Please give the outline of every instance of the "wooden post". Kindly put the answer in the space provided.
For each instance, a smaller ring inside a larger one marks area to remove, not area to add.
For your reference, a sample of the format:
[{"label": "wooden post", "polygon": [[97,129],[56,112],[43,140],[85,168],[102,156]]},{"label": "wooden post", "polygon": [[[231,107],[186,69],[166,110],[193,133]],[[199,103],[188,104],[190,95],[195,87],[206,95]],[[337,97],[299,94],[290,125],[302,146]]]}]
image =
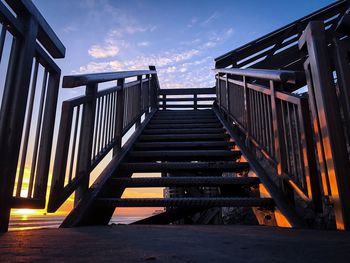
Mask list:
[{"label": "wooden post", "polygon": [[[158,103],[159,93],[160,86],[157,74],[152,74],[152,81],[151,96],[151,108],[154,109],[158,107]],[[149,66],[149,69],[155,71],[156,69],[156,67],[154,66]]]},{"label": "wooden post", "polygon": [[226,92],[226,99],[227,111],[227,115],[226,117],[229,122],[230,119],[230,114],[231,116],[230,107],[230,91],[228,79],[228,74],[226,74],[226,86],[225,84]]},{"label": "wooden post", "polygon": [[89,187],[90,172],[91,160],[91,156],[93,140],[94,128],[95,115],[96,101],[96,97],[98,86],[98,84],[92,84],[86,86],[86,95],[89,99],[87,103],[84,106],[83,111],[81,128],[80,135],[80,140],[78,153],[77,168],[77,173],[79,177],[82,177],[79,186],[76,190],[75,195],[74,205],[76,206],[81,199],[87,191]]},{"label": "wooden post", "polygon": [[59,87],[60,79],[60,72],[55,72],[51,71],[50,74],[47,87],[47,96],[45,104],[45,112],[43,118],[43,123],[41,139],[39,149],[40,149],[38,159],[40,160],[39,165],[37,169],[37,174],[35,182],[34,194],[34,198],[42,200],[43,207],[45,207],[47,186],[49,170],[51,155],[52,145],[53,135],[55,123],[55,119],[58,96]]},{"label": "wooden post", "polygon": [[281,130],[280,121],[283,116],[280,116],[281,112],[276,102],[275,89],[275,84],[271,79],[270,83],[271,99],[271,105],[272,123],[274,138],[274,148],[275,156],[277,163],[277,174],[281,177],[285,166],[285,159],[282,153],[284,152],[283,145],[284,145],[283,140],[283,134]]},{"label": "wooden post", "polygon": [[138,106],[137,109],[137,114],[139,117],[138,118],[135,123],[135,127],[138,128],[140,126],[141,122],[141,116],[139,116],[140,114],[142,111],[142,92],[143,86],[142,79],[142,75],[137,77],[137,81],[141,82],[140,83],[139,94],[138,98],[136,98]]},{"label": "wooden post", "polygon": [[119,152],[121,148],[122,138],[123,129],[124,115],[124,102],[125,92],[124,88],[125,84],[125,79],[119,79],[117,83],[118,88],[117,95],[116,120],[115,135],[116,141],[116,145],[113,150],[113,156],[115,156]]},{"label": "wooden post", "polygon": [[194,94],[194,110],[197,110],[198,108],[198,102],[197,104],[198,95],[196,94]]},{"label": "wooden post", "polygon": [[328,178],[331,192],[330,198],[334,206],[334,211],[336,220],[337,228],[342,229],[350,230],[350,178],[349,174],[350,168],[349,158],[345,141],[344,128],[342,124],[341,114],[332,73],[325,31],[323,22],[314,21],[310,22],[299,41],[299,49],[306,49],[309,57],[304,64],[309,92],[309,98],[314,126],[318,148],[318,157],[320,165],[323,165],[326,169],[323,175]]},{"label": "wooden post", "polygon": [[6,232],[8,228],[9,219],[11,207],[11,203],[15,181],[19,153],[26,110],[27,100],[29,89],[32,67],[32,63],[35,50],[38,27],[37,22],[31,18],[22,19],[25,35],[21,38],[15,38],[12,45],[9,63],[3,95],[3,99],[0,116],[0,147],[1,151],[0,160],[0,232]]},{"label": "wooden post", "polygon": [[251,131],[250,108],[249,92],[247,86],[247,77],[245,76],[243,76],[244,90],[244,103],[245,117],[246,133],[247,131],[246,139],[245,144],[246,142],[246,147],[250,148],[250,139]]}]

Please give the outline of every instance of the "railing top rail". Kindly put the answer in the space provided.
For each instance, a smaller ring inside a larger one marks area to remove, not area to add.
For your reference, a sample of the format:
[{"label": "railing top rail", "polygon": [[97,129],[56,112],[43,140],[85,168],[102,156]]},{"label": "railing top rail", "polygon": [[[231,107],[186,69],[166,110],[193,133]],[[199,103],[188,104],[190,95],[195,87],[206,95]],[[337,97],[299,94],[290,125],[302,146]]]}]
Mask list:
[{"label": "railing top rail", "polygon": [[202,94],[215,94],[216,92],[216,91],[215,87],[211,88],[186,88],[168,89],[159,89],[159,95],[185,95]]},{"label": "railing top rail", "polygon": [[17,15],[21,14],[28,15],[32,16],[34,20],[38,23],[39,27],[38,38],[39,41],[52,56],[54,58],[63,58],[65,55],[65,51],[66,51],[65,47],[48,23],[44,18],[40,12],[30,0],[5,0],[8,5],[15,11]]},{"label": "railing top rail", "polygon": [[293,28],[297,28],[299,24],[307,25],[309,21],[314,20],[322,20],[323,16],[333,15],[333,11],[346,7],[349,4],[347,0],[342,0],[331,4],[323,8],[312,13],[297,20],[270,33],[252,41],[242,46],[228,52],[214,59],[216,62],[224,59],[231,56],[236,53],[243,52],[248,49],[258,44],[261,45],[263,41],[268,41],[277,37],[281,35],[285,32]]},{"label": "railing top rail", "polygon": [[64,76],[63,81],[63,85],[62,83],[63,88],[71,88],[88,85],[93,84],[101,83],[115,80],[128,78],[135,77],[143,75],[151,74],[155,74],[158,72],[155,70],[139,70],[137,71],[124,71],[116,72],[98,73],[86,74],[76,75]]},{"label": "railing top rail", "polygon": [[272,80],[274,81],[291,83],[293,84],[305,81],[305,73],[301,71],[278,70],[256,69],[251,69],[227,68],[223,68],[221,69],[212,69],[217,73],[223,73],[235,75],[240,76],[250,77],[260,79]]}]

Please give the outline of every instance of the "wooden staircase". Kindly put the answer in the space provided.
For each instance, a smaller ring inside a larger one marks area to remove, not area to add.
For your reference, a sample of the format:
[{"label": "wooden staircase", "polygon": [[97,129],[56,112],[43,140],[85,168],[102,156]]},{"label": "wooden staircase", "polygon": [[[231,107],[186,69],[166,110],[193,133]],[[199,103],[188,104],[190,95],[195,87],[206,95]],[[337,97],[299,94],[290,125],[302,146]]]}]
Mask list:
[{"label": "wooden staircase", "polygon": [[[82,220],[78,225],[94,224],[99,223],[104,224],[108,222],[116,207],[168,207],[166,211],[160,215],[155,216],[150,220],[145,220],[144,223],[168,223],[182,216],[188,215],[215,207],[260,207],[274,210],[274,201],[270,198],[263,198],[255,195],[251,195],[249,189],[258,185],[261,181],[256,177],[248,177],[249,163],[241,161],[241,152],[236,148],[235,144],[212,109],[205,110],[165,110],[156,112],[145,127],[118,167],[118,171],[105,182],[96,195],[90,206],[85,208],[86,212],[84,216],[79,213]],[[121,198],[125,189],[132,187],[181,187],[188,188],[199,187],[218,187],[220,193],[216,196],[193,196],[189,192],[186,196],[162,198]],[[161,173],[162,177],[131,178],[133,173]],[[70,226],[70,215],[62,226]],[[223,177],[223,173],[233,173],[228,176]],[[74,211],[70,214],[74,215]]]}]

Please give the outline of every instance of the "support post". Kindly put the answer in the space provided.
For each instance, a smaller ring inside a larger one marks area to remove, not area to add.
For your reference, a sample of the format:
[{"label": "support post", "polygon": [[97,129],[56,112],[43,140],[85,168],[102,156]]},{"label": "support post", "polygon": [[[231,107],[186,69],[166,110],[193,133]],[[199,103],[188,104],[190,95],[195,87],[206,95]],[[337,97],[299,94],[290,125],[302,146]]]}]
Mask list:
[{"label": "support post", "polygon": [[78,176],[82,178],[76,190],[75,195],[74,205],[77,206],[78,202],[83,198],[89,187],[90,172],[91,160],[91,155],[93,142],[94,128],[95,115],[96,103],[96,99],[98,84],[92,84],[86,86],[86,91],[85,95],[89,98],[88,103],[85,104],[83,110],[82,121],[80,135],[80,140],[78,153],[77,168],[77,172]]},{"label": "support post", "polygon": [[349,177],[350,165],[345,140],[344,129],[342,122],[341,114],[332,73],[325,31],[323,22],[314,21],[309,23],[302,36],[299,41],[299,48],[307,50],[308,58],[304,64],[307,77],[307,82],[310,95],[309,98],[311,107],[312,115],[315,131],[318,134],[317,139],[318,151],[319,163],[325,167],[325,174],[322,175],[327,177],[330,184],[330,199],[333,204],[337,228],[342,229],[350,230],[350,175]]},{"label": "support post", "polygon": [[124,102],[125,92],[124,88],[125,84],[125,79],[119,79],[117,83],[117,85],[119,88],[117,92],[117,97],[116,118],[116,123],[115,132],[116,144],[113,150],[113,156],[115,156],[120,151],[121,147],[123,130],[124,114]]},{"label": "support post", "polygon": [[38,26],[37,22],[32,18],[25,18],[21,19],[25,28],[24,30],[25,34],[22,38],[16,38],[13,40],[4,90],[3,100],[0,115],[0,147],[1,151],[0,156],[0,232],[6,232],[8,228],[13,192],[15,181],[18,160],[24,123],[31,75],[32,65],[35,49]]}]

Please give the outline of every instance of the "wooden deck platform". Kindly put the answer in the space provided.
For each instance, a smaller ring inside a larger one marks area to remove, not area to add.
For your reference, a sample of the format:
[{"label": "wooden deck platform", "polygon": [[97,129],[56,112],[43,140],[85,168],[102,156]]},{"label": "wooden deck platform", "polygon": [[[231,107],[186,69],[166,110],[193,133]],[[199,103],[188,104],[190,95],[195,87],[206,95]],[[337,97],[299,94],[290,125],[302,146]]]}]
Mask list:
[{"label": "wooden deck platform", "polygon": [[346,232],[284,229],[258,226],[182,226],[178,225],[166,226],[138,226],[116,225],[118,226],[88,227],[65,229],[48,229],[25,231],[14,231],[0,235],[0,262],[41,262],[45,261],[64,262],[211,262],[294,262],[349,262],[350,254],[350,234]]}]

